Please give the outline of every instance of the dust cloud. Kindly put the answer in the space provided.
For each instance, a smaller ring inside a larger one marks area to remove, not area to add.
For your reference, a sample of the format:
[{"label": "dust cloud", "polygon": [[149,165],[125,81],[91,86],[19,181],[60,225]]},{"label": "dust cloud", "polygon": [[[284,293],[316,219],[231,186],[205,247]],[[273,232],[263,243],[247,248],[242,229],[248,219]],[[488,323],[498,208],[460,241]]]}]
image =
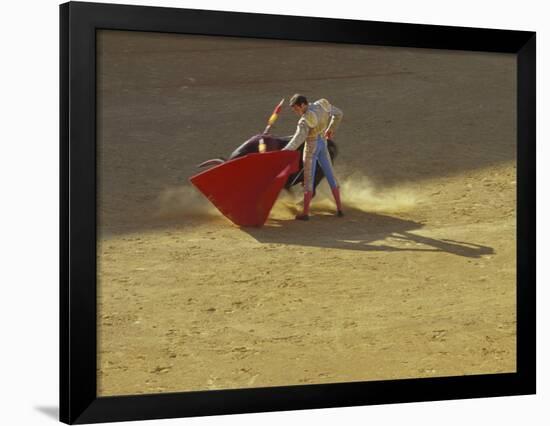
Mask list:
[{"label": "dust cloud", "polygon": [[[340,186],[342,201],[344,209],[352,209],[365,212],[394,213],[412,210],[418,201],[418,196],[413,189],[404,186],[387,188],[377,188],[368,177],[356,173],[341,181]],[[271,213],[272,216],[283,216],[290,213],[295,215],[302,206],[302,192],[301,187],[297,186],[291,191],[282,191]],[[323,181],[317,188],[317,193],[312,202],[312,213],[319,212],[333,212],[335,208],[333,197],[327,183]]]},{"label": "dust cloud", "polygon": [[184,217],[206,219],[219,217],[220,213],[200,192],[190,185],[174,187],[165,189],[160,195],[158,201],[159,206],[156,216],[167,219]]},{"label": "dust cloud", "polygon": [[[344,208],[357,210],[365,212],[393,213],[412,210],[419,199],[412,189],[404,187],[378,188],[365,176],[358,174],[354,174],[340,182],[342,201]],[[156,216],[168,219],[187,217],[207,220],[222,216],[220,212],[197,190],[192,185],[185,185],[166,189],[159,195],[159,206]],[[302,207],[302,191],[301,186],[296,186],[290,191],[282,190],[270,214],[271,218],[285,218],[295,215]],[[329,187],[324,180],[317,188],[317,193],[312,202],[312,214],[316,212],[323,213],[333,212],[335,208],[334,201]]]}]

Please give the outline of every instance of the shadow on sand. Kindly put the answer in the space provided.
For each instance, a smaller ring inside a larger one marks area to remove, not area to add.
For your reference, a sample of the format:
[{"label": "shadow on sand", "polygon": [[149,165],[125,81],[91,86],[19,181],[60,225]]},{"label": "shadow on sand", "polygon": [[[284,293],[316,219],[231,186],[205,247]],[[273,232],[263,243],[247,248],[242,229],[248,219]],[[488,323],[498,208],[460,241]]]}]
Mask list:
[{"label": "shadow on sand", "polygon": [[[325,214],[312,216],[311,221],[305,222],[286,220],[271,220],[262,228],[240,228],[261,243],[270,243],[350,250],[398,252],[406,251],[419,252],[442,252],[464,257],[477,258],[495,253],[493,248],[469,242],[456,241],[448,239],[438,239],[422,236],[411,232],[423,228],[421,223],[385,215],[348,209],[344,218],[338,218],[334,216]],[[396,245],[387,245],[388,240]],[[376,243],[384,240],[386,243]],[[307,226],[307,232],[303,231]]]}]

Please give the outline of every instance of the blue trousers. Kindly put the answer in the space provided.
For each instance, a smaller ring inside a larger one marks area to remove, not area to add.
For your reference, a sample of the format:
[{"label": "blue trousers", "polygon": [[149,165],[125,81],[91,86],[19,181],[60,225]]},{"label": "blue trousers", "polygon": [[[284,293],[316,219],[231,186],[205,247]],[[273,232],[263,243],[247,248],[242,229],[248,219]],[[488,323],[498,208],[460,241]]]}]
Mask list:
[{"label": "blue trousers", "polygon": [[338,187],[336,179],[334,175],[332,164],[328,150],[327,143],[323,137],[320,134],[315,141],[307,141],[304,151],[304,191],[313,191],[317,162],[320,165],[331,188],[334,189]]}]

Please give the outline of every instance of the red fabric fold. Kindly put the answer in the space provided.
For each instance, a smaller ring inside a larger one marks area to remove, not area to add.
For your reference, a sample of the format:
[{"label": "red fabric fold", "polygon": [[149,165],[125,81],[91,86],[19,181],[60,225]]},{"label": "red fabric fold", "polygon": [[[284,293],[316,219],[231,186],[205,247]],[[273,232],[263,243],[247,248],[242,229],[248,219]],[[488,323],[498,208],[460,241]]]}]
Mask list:
[{"label": "red fabric fold", "polygon": [[223,163],[191,177],[190,181],[202,194],[206,196],[219,211],[238,226],[260,227],[264,225],[275,202],[289,175],[298,171],[299,165],[299,151],[275,151],[265,153],[249,154]]}]

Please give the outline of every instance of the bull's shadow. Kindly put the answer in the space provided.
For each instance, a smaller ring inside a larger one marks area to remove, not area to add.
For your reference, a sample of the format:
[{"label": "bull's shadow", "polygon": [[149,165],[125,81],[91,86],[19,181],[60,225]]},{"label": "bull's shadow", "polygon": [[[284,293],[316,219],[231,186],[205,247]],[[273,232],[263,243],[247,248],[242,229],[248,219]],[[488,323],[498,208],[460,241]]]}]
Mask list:
[{"label": "bull's shadow", "polygon": [[[374,251],[397,252],[407,251],[418,252],[443,252],[459,256],[474,258],[494,254],[494,248],[471,242],[465,242],[446,239],[436,239],[419,235],[412,232],[422,229],[424,225],[418,222],[381,214],[365,212],[347,208],[345,217],[341,218],[329,215],[315,215],[307,222],[288,220],[271,220],[262,228],[241,228],[260,243],[269,243],[364,251]],[[394,240],[395,246],[386,244],[387,240]]]}]

